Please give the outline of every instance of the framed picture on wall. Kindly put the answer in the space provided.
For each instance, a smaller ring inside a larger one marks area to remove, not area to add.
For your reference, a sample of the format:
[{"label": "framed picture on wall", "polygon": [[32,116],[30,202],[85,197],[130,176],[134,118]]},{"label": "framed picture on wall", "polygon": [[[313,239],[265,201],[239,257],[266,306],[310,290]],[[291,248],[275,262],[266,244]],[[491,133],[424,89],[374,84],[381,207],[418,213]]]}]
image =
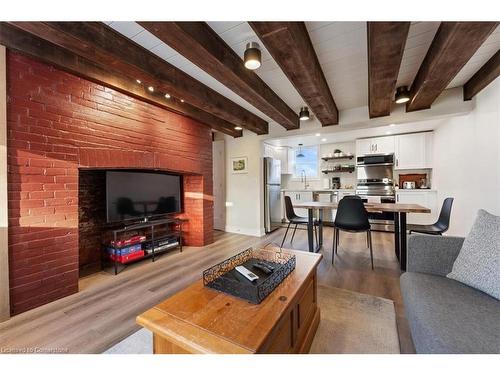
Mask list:
[{"label": "framed picture on wall", "polygon": [[248,173],[248,158],[246,157],[236,157],[231,159],[231,163],[232,173],[235,174],[243,174]]}]

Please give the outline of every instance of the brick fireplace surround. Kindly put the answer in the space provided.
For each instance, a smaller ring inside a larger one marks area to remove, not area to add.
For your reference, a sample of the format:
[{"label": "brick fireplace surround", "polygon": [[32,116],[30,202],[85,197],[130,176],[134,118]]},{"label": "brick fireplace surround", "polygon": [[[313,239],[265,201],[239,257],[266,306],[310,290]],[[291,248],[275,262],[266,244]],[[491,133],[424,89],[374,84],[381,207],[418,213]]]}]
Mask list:
[{"label": "brick fireplace surround", "polygon": [[184,176],[184,216],[188,218],[185,241],[187,245],[200,246],[213,242],[212,159],[211,130],[194,120],[149,104],[16,53],[7,52],[8,132],[9,260],[11,313],[14,315],[74,293],[78,291],[79,265],[78,181],[79,171],[86,168],[124,168],[155,169],[180,173]]}]

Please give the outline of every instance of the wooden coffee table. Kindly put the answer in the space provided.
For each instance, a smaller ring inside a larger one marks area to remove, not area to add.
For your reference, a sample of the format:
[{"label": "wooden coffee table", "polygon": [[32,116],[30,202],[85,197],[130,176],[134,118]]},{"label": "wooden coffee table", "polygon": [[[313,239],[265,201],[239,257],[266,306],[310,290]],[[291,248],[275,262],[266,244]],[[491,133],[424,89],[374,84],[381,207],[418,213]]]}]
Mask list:
[{"label": "wooden coffee table", "polygon": [[137,317],[137,323],[153,332],[153,346],[155,354],[206,353],[305,353],[309,350],[320,320],[320,313],[317,302],[317,267],[323,255],[319,254],[290,250],[282,250],[296,255],[296,268],[264,301],[257,305],[203,286],[201,279],[190,286]]}]

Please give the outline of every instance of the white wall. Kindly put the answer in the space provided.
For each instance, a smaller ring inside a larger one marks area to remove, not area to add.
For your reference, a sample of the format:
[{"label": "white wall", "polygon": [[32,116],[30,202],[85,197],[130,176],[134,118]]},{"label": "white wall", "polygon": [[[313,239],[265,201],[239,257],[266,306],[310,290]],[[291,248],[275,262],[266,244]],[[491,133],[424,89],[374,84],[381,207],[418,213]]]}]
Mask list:
[{"label": "white wall", "polygon": [[214,210],[213,214],[214,218],[214,229],[225,231],[226,223],[226,177],[225,179],[226,171],[225,144],[225,139],[217,139],[212,142],[213,168],[213,186],[214,206]]},{"label": "white wall", "polygon": [[6,48],[0,44],[0,322],[6,320],[10,317],[9,292],[8,242],[8,238],[7,191],[7,114],[6,105],[7,101],[6,80]]},{"label": "white wall", "polygon": [[[233,138],[229,136],[224,137],[226,145],[226,232],[239,233],[256,236],[264,236],[263,194],[262,173],[263,169],[262,146],[261,138],[252,132],[244,131],[244,136],[239,138]],[[231,168],[231,159],[235,157],[241,157],[244,156],[248,157],[248,174],[233,174]]]},{"label": "white wall", "polygon": [[450,228],[447,234],[465,236],[469,231],[479,208],[485,209],[493,214],[500,215],[500,78],[495,81],[477,95],[473,111],[468,115],[446,119],[434,132],[434,155],[433,186],[438,192],[438,199],[439,205],[447,195],[455,198]]}]

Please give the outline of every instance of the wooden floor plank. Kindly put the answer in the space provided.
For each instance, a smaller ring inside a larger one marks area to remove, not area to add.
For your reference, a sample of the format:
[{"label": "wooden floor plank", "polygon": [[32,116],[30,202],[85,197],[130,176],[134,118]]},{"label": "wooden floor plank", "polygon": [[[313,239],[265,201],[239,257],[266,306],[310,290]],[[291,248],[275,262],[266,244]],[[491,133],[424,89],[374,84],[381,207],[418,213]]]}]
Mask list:
[{"label": "wooden floor plank", "polygon": [[[251,246],[264,246],[270,243],[279,245],[285,229],[281,229],[261,238],[221,232],[215,232],[215,243],[201,248],[185,247],[183,253],[175,252],[159,257],[156,262],[141,262],[126,269],[116,276],[102,272],[93,276],[82,279],[79,293],[16,316],[0,325],[0,346],[10,348],[38,347],[67,349],[71,353],[100,353],[120,341],[140,328],[135,322],[135,316],[146,310],[200,278],[203,270],[216,263]],[[332,230],[327,227],[324,232],[324,257],[318,269],[318,280],[320,284],[342,288],[391,299],[395,302],[398,328],[402,353],[414,352],[404,311],[399,285],[399,271],[393,248],[393,235],[385,233],[373,233],[375,271],[370,269],[369,251],[366,247],[366,238],[361,234],[342,233],[335,267],[331,266]],[[298,229],[293,243],[286,242],[284,247],[302,250],[308,249],[306,231]]]}]

